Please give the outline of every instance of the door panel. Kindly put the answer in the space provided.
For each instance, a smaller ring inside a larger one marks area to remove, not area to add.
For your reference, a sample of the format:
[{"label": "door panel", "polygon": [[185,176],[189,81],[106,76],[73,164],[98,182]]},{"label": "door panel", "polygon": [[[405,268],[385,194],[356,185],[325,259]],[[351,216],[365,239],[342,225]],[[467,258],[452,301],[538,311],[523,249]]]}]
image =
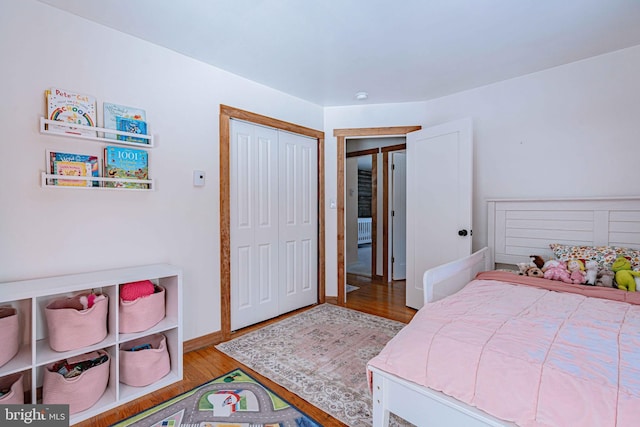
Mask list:
[{"label": "door panel", "polygon": [[230,128],[231,136],[230,164],[231,296],[231,329],[235,330],[317,302],[317,173],[317,140],[238,121],[232,119]]},{"label": "door panel", "polygon": [[287,284],[280,294],[279,302],[281,314],[317,302],[317,185],[314,178],[317,174],[317,158],[316,141],[310,138],[284,132],[279,132],[280,164],[287,166],[279,167],[280,172],[281,210],[287,213],[280,216],[280,247],[285,256],[280,259],[280,275],[287,278]]},{"label": "door panel", "polygon": [[407,306],[418,309],[423,306],[423,274],[427,269],[453,260],[471,253],[471,239],[470,232],[465,236],[459,236],[458,231],[462,229],[471,230],[472,174],[472,124],[470,118],[436,126],[407,134],[406,167],[407,180],[406,193],[406,257],[407,287],[406,300]]},{"label": "door panel", "polygon": [[232,119],[230,129],[231,134],[230,167],[231,294],[231,329],[235,330],[278,315],[278,269],[273,266],[277,264],[278,254],[278,170],[277,165],[278,133],[273,129],[252,125]]},{"label": "door panel", "polygon": [[406,276],[406,152],[392,152],[392,209],[393,213],[392,220],[392,280],[405,280]]}]

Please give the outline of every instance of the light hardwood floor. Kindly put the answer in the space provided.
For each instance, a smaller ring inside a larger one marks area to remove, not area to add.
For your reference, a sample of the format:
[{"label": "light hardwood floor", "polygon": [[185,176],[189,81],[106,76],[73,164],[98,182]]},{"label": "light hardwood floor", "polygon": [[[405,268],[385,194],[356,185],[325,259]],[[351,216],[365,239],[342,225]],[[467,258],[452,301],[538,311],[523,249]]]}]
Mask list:
[{"label": "light hardwood floor", "polygon": [[[324,426],[346,426],[344,424],[282,387],[215,349],[212,345],[202,349],[189,352],[184,355],[184,379],[176,384],[169,386],[95,417],[75,425],[82,427],[105,427],[137,413],[152,407],[236,368],[242,368],[276,393]],[[365,277],[348,275],[348,282],[360,287],[359,289],[348,293],[346,307],[406,323],[414,316],[415,310],[405,307],[405,282],[401,281],[390,284],[378,283]],[[236,332],[235,337],[307,309],[306,308]],[[337,303],[335,298],[328,303]]]}]

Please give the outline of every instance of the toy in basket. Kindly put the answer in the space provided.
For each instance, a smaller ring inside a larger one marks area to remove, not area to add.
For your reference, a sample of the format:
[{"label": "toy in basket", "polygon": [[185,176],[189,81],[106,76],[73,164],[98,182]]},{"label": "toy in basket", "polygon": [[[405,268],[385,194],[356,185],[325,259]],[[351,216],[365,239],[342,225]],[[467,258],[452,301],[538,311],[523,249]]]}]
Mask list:
[{"label": "toy in basket", "polygon": [[0,307],[0,344],[0,366],[4,365],[14,357],[18,352],[20,343],[19,334],[19,326],[17,310],[10,306]]},{"label": "toy in basket", "polygon": [[17,373],[0,378],[0,404],[4,405],[7,404],[24,404],[24,398],[23,373]]},{"label": "toy in basket", "polygon": [[94,405],[104,393],[108,385],[110,369],[110,358],[108,353],[103,350],[99,350],[56,362],[47,366],[44,372],[42,394],[42,404],[69,404],[69,410],[70,414],[78,413],[87,409]]},{"label": "toy in basket", "polygon": [[165,288],[155,285],[149,280],[121,284],[120,288],[119,309],[119,333],[132,333],[145,331],[160,322],[165,316]]},{"label": "toy in basket", "polygon": [[166,337],[162,334],[155,334],[148,336],[139,338],[122,344],[119,351],[120,365],[120,382],[131,386],[142,387],[154,383],[166,375],[170,372],[170,359],[166,343]]},{"label": "toy in basket", "polygon": [[107,326],[108,296],[97,294],[93,293],[80,294],[73,297],[59,298],[47,305],[45,309],[45,314],[49,336],[49,344],[52,349],[59,352],[73,350],[98,343],[107,337]]}]

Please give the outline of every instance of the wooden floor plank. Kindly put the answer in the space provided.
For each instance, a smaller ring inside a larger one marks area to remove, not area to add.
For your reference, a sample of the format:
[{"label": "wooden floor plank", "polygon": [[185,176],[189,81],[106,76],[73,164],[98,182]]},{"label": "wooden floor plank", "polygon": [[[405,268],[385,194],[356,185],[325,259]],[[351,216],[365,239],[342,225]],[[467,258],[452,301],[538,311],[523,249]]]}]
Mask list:
[{"label": "wooden floor plank", "polygon": [[[123,419],[161,403],[169,399],[237,368],[241,368],[286,400],[313,418],[324,426],[345,426],[345,424],[325,413],[308,402],[217,350],[212,345],[202,349],[186,353],[183,360],[184,372],[184,379],[176,384],[169,386],[75,425],[81,427],[106,427]],[[416,311],[405,306],[405,281],[399,281],[389,284],[377,282],[362,276],[348,275],[347,282],[360,288],[348,293],[346,306],[353,309],[406,323],[413,317]],[[307,309],[303,309],[242,330],[235,333],[235,337],[275,322]]]}]

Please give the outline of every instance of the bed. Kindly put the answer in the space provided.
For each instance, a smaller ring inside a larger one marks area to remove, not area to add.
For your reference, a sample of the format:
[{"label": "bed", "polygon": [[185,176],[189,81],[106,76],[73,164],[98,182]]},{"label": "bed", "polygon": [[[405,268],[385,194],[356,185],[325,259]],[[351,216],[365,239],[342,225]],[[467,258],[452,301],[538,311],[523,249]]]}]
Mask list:
[{"label": "bed", "polygon": [[606,264],[621,253],[636,260],[635,268],[640,268],[640,197],[564,200],[488,200],[488,246],[469,256],[426,271],[423,280],[425,304],[412,320],[367,366],[373,400],[373,426],[387,426],[391,412],[418,426],[618,426],[637,425],[640,417],[640,292],[628,292],[617,289],[568,284],[539,278],[520,276],[502,269],[526,261],[533,253],[546,259],[575,256],[576,250],[596,251],[599,262]]}]

